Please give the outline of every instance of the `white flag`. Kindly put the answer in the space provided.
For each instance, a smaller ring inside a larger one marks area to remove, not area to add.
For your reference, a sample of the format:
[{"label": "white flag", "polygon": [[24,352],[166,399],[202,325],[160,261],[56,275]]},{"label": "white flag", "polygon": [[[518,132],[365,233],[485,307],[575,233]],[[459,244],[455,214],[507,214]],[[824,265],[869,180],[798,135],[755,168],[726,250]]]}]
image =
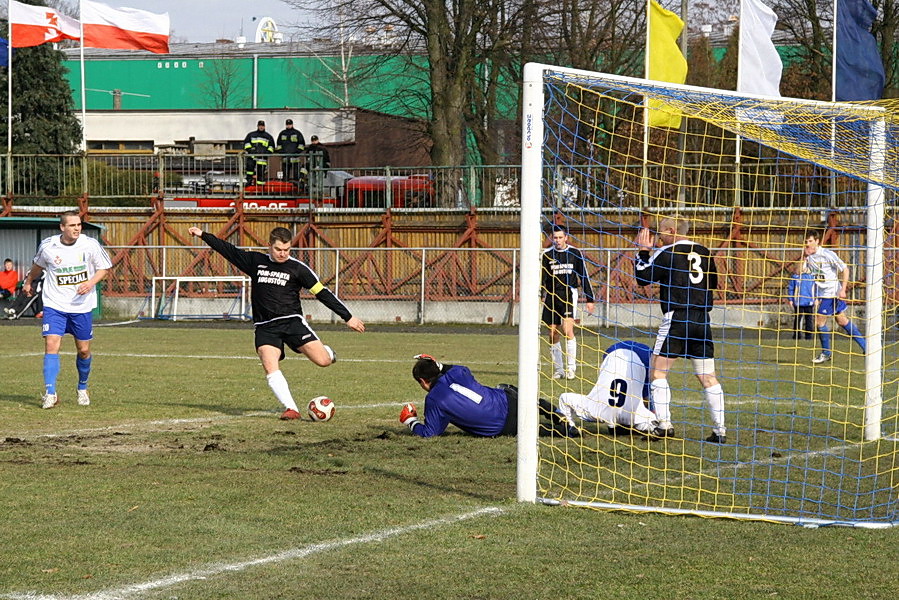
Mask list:
[{"label": "white flag", "polygon": [[771,38],[778,18],[773,11],[759,0],[741,0],[741,10],[739,26],[740,30],[737,91],[767,96],[780,97],[779,87],[782,73],[782,62]]}]

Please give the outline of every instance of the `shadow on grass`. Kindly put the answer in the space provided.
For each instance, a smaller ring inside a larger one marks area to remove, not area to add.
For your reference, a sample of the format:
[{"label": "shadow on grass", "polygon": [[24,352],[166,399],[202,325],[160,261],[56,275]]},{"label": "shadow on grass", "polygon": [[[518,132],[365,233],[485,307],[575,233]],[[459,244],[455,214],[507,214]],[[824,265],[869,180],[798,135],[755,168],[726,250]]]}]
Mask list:
[{"label": "shadow on grass", "polygon": [[41,405],[41,397],[40,393],[36,392],[33,394],[6,394],[0,395],[0,402],[5,402],[11,404],[21,404],[26,406],[37,405]]}]

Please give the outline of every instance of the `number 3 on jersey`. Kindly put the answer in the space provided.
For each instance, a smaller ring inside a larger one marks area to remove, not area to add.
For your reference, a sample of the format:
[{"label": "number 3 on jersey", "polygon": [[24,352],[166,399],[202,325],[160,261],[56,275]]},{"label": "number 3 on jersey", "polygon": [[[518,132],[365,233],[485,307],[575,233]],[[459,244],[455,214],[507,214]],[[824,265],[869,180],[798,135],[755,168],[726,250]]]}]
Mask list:
[{"label": "number 3 on jersey", "polygon": [[689,272],[689,278],[692,284],[698,284],[704,279],[704,272],[701,265],[702,258],[697,252],[691,252],[687,254],[687,260],[689,264],[690,271]]}]

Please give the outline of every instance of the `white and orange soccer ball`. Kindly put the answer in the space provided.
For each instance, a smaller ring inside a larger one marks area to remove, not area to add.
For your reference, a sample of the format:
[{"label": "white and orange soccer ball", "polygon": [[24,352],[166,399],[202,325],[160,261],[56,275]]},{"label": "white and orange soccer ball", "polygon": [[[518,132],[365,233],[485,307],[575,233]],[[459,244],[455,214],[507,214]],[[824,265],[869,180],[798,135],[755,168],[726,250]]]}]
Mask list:
[{"label": "white and orange soccer ball", "polygon": [[333,417],[335,406],[333,401],[329,398],[325,396],[320,396],[312,399],[308,404],[308,416],[314,421],[328,421]]}]

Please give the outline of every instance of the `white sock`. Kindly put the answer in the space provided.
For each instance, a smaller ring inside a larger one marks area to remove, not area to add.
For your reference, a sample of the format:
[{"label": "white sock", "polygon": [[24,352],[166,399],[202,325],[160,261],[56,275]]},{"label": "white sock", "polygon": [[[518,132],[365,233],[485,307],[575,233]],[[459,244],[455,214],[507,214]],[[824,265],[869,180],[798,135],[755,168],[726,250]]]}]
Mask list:
[{"label": "white sock", "polygon": [[564,370],[563,357],[561,347],[561,342],[557,342],[552,344],[550,349],[554,368],[554,372],[560,372]]},{"label": "white sock", "polygon": [[651,382],[651,399],[654,406],[655,412],[661,426],[667,428],[671,426],[670,406],[671,398],[671,391],[667,379],[656,379]]},{"label": "white sock", "polygon": [[566,339],[566,349],[568,369],[572,371],[576,370],[577,362],[577,346],[576,339]]},{"label": "white sock", "polygon": [[713,424],[713,431],[720,436],[724,436],[726,432],[724,421],[724,399],[723,388],[719,383],[715,385],[704,389],[704,392]]},{"label": "white sock", "polygon": [[297,406],[293,399],[287,382],[282,372],[279,370],[266,376],[267,381],[270,387],[281,404],[287,409],[298,411]]}]

